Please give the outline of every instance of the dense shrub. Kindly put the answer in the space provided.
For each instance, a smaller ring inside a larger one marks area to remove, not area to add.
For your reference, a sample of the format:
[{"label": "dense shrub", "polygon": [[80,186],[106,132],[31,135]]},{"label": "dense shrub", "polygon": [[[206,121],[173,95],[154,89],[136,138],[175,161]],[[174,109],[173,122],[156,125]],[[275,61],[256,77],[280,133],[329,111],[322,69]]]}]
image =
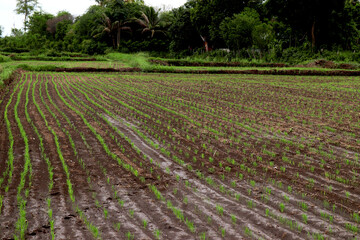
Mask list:
[{"label": "dense shrub", "polygon": [[11,61],[11,58],[0,54],[0,63],[5,62]]}]

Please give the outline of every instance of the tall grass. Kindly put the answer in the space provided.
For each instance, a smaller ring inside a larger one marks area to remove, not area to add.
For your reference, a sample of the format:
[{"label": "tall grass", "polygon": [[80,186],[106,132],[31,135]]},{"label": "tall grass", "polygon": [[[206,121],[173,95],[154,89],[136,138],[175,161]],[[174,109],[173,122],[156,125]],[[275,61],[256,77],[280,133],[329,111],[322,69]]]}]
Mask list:
[{"label": "tall grass", "polygon": [[0,66],[0,88],[2,88],[4,84],[4,81],[10,78],[11,76],[17,68],[16,66]]},{"label": "tall grass", "polygon": [[1,53],[0,56],[0,63],[7,62],[11,61],[11,58],[3,55]]},{"label": "tall grass", "polygon": [[107,58],[114,61],[119,61],[126,64],[128,67],[139,68],[143,70],[144,71],[149,71],[153,70],[155,66],[151,64],[148,60],[149,57],[147,53],[128,54],[120,53],[110,53],[106,55],[106,59]]}]

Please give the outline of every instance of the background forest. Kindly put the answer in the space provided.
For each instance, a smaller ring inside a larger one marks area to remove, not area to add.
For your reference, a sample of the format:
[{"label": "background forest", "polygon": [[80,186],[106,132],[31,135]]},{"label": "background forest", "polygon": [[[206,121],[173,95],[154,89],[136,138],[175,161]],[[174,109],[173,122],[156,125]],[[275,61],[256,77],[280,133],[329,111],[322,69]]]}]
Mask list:
[{"label": "background forest", "polygon": [[11,53],[31,52],[31,54],[43,54],[49,56],[56,56],[71,52],[90,54],[102,54],[116,51],[126,53],[146,51],[155,56],[164,56],[176,58],[188,56],[217,56],[229,60],[233,58],[254,59],[269,61],[298,62],[317,57],[323,57],[330,60],[345,61],[360,61],[360,1],[356,0],[242,0],[190,0],[180,8],[169,10],[156,9],[145,5],[143,1],[107,0],[96,0],[93,5],[82,15],[75,18],[70,13],[63,11],[59,12],[56,16],[39,10],[36,0],[18,1],[17,13],[24,15],[24,29],[12,29],[11,36],[2,37],[0,32],[0,52]]}]

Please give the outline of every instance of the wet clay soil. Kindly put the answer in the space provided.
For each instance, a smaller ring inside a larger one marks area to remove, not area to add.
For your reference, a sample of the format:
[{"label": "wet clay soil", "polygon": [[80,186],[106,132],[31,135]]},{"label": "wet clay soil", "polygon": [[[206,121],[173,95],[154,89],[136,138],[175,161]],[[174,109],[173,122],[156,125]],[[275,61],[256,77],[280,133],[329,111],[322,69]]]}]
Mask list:
[{"label": "wet clay soil", "polygon": [[[38,74],[23,72],[18,74],[0,106],[0,198],[2,202],[0,214],[0,239],[12,239],[25,229],[25,239],[49,239],[53,233],[57,239],[295,239],[322,237],[329,239],[352,239],[357,236],[355,229],[360,226],[355,214],[360,212],[360,192],[357,179],[360,168],[358,161],[360,151],[358,126],[359,118],[357,106],[347,108],[358,95],[348,92],[348,88],[360,90],[354,79],[339,79],[325,78],[317,79],[283,76],[276,80],[271,75],[260,79],[254,76],[210,75],[148,74],[139,73],[90,75]],[[20,224],[19,195],[26,199],[25,215],[26,227]],[[30,150],[30,171],[23,177],[26,149]],[[28,139],[27,148],[20,131],[16,111]],[[9,157],[12,153],[14,157],[12,170],[6,171],[10,163]],[[21,179],[25,179],[24,189],[18,192]],[[10,148],[10,134],[14,138],[13,149]],[[53,187],[49,187],[52,177]]]}]

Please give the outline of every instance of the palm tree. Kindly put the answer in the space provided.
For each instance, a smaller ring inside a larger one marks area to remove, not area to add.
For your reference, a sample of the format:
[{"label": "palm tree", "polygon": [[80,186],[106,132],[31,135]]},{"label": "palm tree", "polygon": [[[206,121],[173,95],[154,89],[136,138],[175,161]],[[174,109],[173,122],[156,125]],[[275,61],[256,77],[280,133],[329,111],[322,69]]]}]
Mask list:
[{"label": "palm tree", "polygon": [[143,28],[142,33],[143,34],[150,32],[151,34],[151,38],[153,38],[156,32],[157,33],[161,33],[165,34],[164,30],[160,30],[164,27],[164,23],[163,21],[159,15],[159,11],[156,10],[152,7],[146,7],[141,13],[141,17],[138,19],[136,19],[136,22]]},{"label": "palm tree", "polygon": [[125,25],[129,22],[121,20],[113,22],[104,12],[103,15],[102,23],[99,28],[103,30],[102,31],[94,36],[95,37],[99,37],[102,33],[106,32],[112,39],[113,45],[114,50],[117,46],[118,50],[120,46],[121,35],[121,31],[131,31],[131,28]]}]

